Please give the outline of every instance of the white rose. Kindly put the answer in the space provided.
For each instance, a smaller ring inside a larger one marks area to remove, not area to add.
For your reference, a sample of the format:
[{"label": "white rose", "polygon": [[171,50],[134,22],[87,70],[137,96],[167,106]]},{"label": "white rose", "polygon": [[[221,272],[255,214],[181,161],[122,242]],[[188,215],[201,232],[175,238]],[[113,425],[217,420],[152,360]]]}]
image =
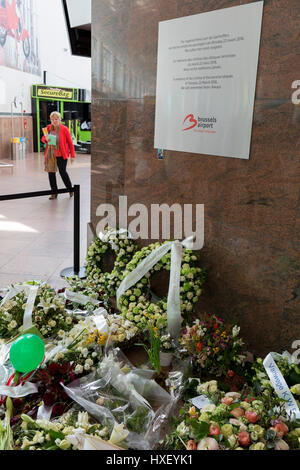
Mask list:
[{"label": "white rose", "polygon": [[216,409],[216,405],[212,404],[207,404],[209,405],[205,405],[201,410],[201,412],[212,412]]},{"label": "white rose", "polygon": [[89,349],[85,348],[81,351],[83,352],[81,353],[84,358],[86,358],[88,355],[88,350]]},{"label": "white rose", "polygon": [[240,327],[236,326],[234,326],[232,330],[232,336],[233,338],[237,336],[238,336],[238,335],[240,331]]},{"label": "white rose", "polygon": [[177,426],[176,430],[178,434],[182,437],[188,434],[189,430],[189,427],[185,425],[184,421],[183,421]]},{"label": "white rose", "polygon": [[83,371],[83,366],[81,365],[77,365],[75,369],[75,374],[81,374]]}]

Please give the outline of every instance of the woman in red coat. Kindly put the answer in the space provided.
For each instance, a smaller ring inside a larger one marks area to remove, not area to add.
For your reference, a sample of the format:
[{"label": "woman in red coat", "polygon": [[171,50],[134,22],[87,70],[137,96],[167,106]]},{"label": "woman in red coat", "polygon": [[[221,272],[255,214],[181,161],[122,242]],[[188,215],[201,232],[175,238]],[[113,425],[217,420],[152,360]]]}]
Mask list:
[{"label": "woman in red coat", "polygon": [[[45,152],[46,163],[45,170],[48,172],[50,185],[52,190],[57,190],[56,171],[58,169],[61,177],[67,189],[72,189],[72,183],[66,170],[69,157],[71,154],[71,158],[75,158],[75,152],[74,147],[69,129],[65,126],[61,124],[61,114],[56,111],[50,114],[51,125],[46,126],[48,135],[45,135],[42,139],[43,142],[47,144]],[[51,195],[49,199],[52,200],[57,199],[57,195]],[[54,161],[54,166],[49,166],[49,161]],[[70,190],[70,197],[72,197],[74,193]],[[52,137],[53,135],[56,139]]]}]

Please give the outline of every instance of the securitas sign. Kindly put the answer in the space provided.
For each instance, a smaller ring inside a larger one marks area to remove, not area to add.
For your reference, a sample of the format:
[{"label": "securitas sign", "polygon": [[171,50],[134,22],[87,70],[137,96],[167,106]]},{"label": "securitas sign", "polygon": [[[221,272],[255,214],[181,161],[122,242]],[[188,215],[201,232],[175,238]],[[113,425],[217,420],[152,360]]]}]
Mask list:
[{"label": "securitas sign", "polygon": [[214,117],[207,117],[197,116],[196,118],[194,114],[190,114],[185,117],[183,124],[182,131],[205,132],[216,133],[215,126],[218,120]]},{"label": "securitas sign", "polygon": [[51,87],[41,86],[38,85],[33,87],[33,97],[44,99],[42,98],[49,99],[67,101],[74,101],[78,99],[78,89],[66,88]]}]

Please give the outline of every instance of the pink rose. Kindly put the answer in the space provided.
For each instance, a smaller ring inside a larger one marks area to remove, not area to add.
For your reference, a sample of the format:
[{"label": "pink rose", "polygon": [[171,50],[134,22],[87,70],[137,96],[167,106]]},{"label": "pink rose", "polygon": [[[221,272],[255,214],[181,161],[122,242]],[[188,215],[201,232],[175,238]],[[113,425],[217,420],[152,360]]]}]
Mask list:
[{"label": "pink rose", "polygon": [[187,450],[197,450],[197,445],[195,441],[191,440],[189,440],[187,444]]},{"label": "pink rose", "polygon": [[289,445],[283,440],[281,439],[277,441],[275,445],[275,450],[289,450]]},{"label": "pink rose", "polygon": [[274,427],[274,428],[277,433],[278,437],[282,437],[288,434],[289,430],[287,426],[287,425],[282,422],[278,422]]},{"label": "pink rose", "polygon": [[233,398],[229,397],[224,397],[223,399],[222,397],[221,403],[228,405],[228,406],[232,404],[233,400]]},{"label": "pink rose", "polygon": [[250,436],[248,432],[247,431],[243,431],[238,434],[238,440],[241,446],[245,447],[249,445],[250,443]]},{"label": "pink rose", "polygon": [[244,411],[243,409],[238,407],[238,408],[233,409],[230,413],[230,414],[236,418],[238,418],[244,415]]}]

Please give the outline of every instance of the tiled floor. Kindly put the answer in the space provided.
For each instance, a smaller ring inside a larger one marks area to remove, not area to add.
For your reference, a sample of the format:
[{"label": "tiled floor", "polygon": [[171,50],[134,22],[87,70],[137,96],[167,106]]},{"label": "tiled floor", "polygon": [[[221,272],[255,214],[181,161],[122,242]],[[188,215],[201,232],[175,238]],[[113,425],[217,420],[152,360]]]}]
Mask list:
[{"label": "tiled floor", "polygon": [[[69,194],[58,195],[58,200],[49,201],[48,196],[35,198],[9,201],[0,201],[0,288],[6,288],[10,283],[38,279],[46,281],[56,288],[60,288],[65,285],[65,281],[60,277],[61,270],[67,267],[73,266],[73,199],[70,199]],[[35,153],[27,156],[25,160],[14,161],[14,168],[0,167],[0,195],[49,190],[48,175],[43,170],[43,156]],[[83,266],[87,248],[87,224],[90,220],[90,155],[77,155],[74,164],[68,163],[68,170],[72,183],[80,185],[81,195],[81,264]],[[59,176],[57,178],[59,188],[65,188]]]}]

